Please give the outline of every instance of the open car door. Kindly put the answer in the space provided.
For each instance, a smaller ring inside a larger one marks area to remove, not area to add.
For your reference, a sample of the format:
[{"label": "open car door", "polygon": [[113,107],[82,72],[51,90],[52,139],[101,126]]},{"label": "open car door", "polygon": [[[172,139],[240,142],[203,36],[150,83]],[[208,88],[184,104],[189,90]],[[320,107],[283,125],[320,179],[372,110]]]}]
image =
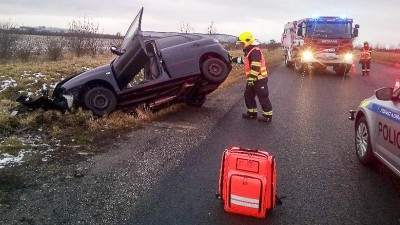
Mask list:
[{"label": "open car door", "polygon": [[127,86],[127,85],[143,67],[146,62],[148,58],[146,51],[141,29],[141,22],[143,11],[143,7],[137,15],[131,24],[125,36],[122,44],[119,50],[114,49],[110,50],[115,54],[118,55],[112,63],[114,74],[120,89],[122,89]]}]

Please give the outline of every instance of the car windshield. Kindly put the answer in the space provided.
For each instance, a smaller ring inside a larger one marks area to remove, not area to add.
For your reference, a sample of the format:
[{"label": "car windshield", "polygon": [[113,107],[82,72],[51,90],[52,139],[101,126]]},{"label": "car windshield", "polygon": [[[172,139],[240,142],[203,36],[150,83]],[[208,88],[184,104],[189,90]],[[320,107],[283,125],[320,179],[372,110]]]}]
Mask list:
[{"label": "car windshield", "polygon": [[345,39],[352,38],[351,32],[352,30],[352,24],[350,23],[313,23],[311,24],[310,24],[307,30],[307,37],[315,37],[330,38],[334,38]]},{"label": "car windshield", "polygon": [[140,24],[141,20],[140,20],[142,9],[135,18],[131,24],[124,38],[123,42],[121,46],[121,50],[124,50],[128,44],[130,40],[131,40],[136,36],[140,29]]}]

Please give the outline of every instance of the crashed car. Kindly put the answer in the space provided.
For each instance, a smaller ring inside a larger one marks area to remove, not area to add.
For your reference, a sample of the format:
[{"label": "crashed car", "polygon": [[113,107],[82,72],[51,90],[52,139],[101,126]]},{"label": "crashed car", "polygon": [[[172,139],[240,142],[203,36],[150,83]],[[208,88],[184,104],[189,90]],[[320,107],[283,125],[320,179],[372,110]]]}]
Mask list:
[{"label": "crashed car", "polygon": [[373,165],[378,160],[384,164],[396,174],[400,177],[400,90],[389,87],[378,89],[375,93],[375,95],[367,99],[363,100],[357,110],[351,110],[349,119],[355,121],[355,142],[356,154],[360,162],[365,165]]},{"label": "crashed car", "polygon": [[44,96],[35,99],[22,96],[17,99],[19,103],[31,109],[42,108],[46,110],[53,109],[65,111],[73,107],[83,107],[92,111],[94,115],[101,116],[112,112],[118,108],[123,109],[129,109],[136,106],[141,105],[151,108],[174,102],[185,102],[189,105],[196,106],[202,106],[206,100],[206,95],[217,89],[222,82],[226,79],[232,68],[229,54],[217,40],[200,35],[190,34],[179,34],[156,39],[144,38],[141,30],[142,8],[134,19],[125,36],[120,48],[112,46],[110,51],[117,56],[109,64],[101,66],[89,71],[64,79],[56,85],[51,98]]}]

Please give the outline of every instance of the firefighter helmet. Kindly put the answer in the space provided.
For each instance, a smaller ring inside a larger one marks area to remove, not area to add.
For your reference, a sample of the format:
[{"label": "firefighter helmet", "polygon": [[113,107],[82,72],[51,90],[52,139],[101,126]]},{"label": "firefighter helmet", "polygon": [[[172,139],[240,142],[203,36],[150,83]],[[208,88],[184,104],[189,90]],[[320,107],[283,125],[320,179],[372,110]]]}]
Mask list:
[{"label": "firefighter helmet", "polygon": [[245,44],[244,45],[244,47],[246,47],[252,44],[255,40],[255,39],[250,32],[244,32],[239,35],[238,40],[237,42]]}]

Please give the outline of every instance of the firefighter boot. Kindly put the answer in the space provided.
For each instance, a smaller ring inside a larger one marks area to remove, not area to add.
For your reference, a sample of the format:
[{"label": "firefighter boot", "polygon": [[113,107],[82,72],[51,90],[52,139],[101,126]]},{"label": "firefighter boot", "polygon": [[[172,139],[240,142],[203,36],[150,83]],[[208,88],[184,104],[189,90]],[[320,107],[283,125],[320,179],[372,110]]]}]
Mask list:
[{"label": "firefighter boot", "polygon": [[272,115],[262,115],[262,117],[260,117],[259,116],[258,121],[263,122],[271,122],[272,120]]},{"label": "firefighter boot", "polygon": [[255,112],[247,112],[242,114],[242,118],[249,119],[256,119],[257,117],[257,113]]}]

